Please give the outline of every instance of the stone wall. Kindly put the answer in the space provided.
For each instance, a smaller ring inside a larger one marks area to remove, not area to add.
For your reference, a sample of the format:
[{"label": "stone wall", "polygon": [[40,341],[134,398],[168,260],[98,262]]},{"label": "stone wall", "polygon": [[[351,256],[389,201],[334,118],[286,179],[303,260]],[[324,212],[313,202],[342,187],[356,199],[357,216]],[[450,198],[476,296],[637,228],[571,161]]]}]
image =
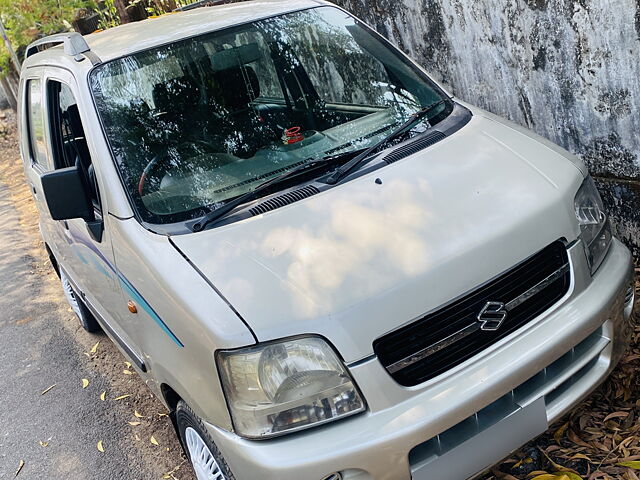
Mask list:
[{"label": "stone wall", "polygon": [[640,137],[638,133],[640,126],[640,0],[336,0],[339,4],[358,15],[432,72],[433,76],[449,86],[456,96],[528,127],[581,156],[595,175],[613,219],[617,235],[633,248],[637,257],[640,253]]}]

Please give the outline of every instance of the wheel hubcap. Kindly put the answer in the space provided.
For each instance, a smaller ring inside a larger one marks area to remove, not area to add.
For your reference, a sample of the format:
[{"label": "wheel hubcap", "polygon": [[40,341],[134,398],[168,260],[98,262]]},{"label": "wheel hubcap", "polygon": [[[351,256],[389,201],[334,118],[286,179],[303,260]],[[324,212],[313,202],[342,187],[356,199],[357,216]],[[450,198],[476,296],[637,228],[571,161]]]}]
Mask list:
[{"label": "wheel hubcap", "polygon": [[198,480],[227,480],[220,468],[216,460],[204,441],[196,431],[192,428],[188,427],[185,432],[187,447],[196,476]]},{"label": "wheel hubcap", "polygon": [[66,275],[61,270],[61,280],[65,296],[72,309],[76,315],[81,316],[79,305],[76,297],[72,287]]}]

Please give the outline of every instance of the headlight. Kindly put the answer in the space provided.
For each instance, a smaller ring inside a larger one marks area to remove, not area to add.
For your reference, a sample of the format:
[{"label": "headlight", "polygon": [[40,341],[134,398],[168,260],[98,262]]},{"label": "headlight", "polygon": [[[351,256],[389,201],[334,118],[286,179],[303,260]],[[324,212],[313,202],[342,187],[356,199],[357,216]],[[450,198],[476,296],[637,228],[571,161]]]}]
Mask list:
[{"label": "headlight", "polygon": [[232,351],[219,351],[217,357],[219,370],[236,433],[248,438],[264,438],[303,429],[342,418],[363,411],[365,407],[364,402],[348,372],[332,348],[320,337],[303,337]]},{"label": "headlight", "polygon": [[607,252],[611,242],[612,235],[607,215],[604,212],[603,204],[600,196],[591,177],[587,177],[582,184],[576,195],[574,203],[576,216],[580,226],[581,234],[580,236],[584,246],[591,273],[594,274],[602,262]]}]

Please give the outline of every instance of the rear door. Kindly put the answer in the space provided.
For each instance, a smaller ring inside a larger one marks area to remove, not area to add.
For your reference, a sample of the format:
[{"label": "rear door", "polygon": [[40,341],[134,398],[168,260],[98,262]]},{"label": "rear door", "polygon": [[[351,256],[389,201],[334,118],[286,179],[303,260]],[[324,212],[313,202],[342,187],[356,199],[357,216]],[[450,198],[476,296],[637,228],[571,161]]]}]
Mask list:
[{"label": "rear door", "polygon": [[55,222],[51,218],[43,196],[40,178],[43,173],[51,170],[52,164],[47,147],[47,139],[45,123],[45,118],[43,68],[30,68],[24,76],[22,85],[20,127],[22,133],[20,143],[27,181],[37,207],[40,213],[40,230],[45,241],[52,249],[58,242]]}]

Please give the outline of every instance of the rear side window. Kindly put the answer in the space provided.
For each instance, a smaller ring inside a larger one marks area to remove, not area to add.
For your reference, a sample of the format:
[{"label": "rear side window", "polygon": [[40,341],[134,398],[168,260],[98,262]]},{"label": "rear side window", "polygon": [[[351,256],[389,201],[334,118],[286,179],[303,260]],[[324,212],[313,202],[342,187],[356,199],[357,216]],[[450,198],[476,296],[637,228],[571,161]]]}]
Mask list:
[{"label": "rear side window", "polygon": [[40,80],[34,79],[27,82],[27,108],[29,132],[29,139],[31,158],[33,162],[45,168],[47,164],[46,155],[45,132],[43,110],[42,101],[41,84]]}]

